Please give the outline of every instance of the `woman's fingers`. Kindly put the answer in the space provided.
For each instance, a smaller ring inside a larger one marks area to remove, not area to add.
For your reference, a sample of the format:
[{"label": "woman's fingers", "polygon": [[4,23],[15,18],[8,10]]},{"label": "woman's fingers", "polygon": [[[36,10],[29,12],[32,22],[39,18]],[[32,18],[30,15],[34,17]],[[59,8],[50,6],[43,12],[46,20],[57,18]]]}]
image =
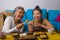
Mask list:
[{"label": "woman's fingers", "polygon": [[15,27],[20,28],[23,26],[23,23],[22,23],[20,24],[19,24]]}]

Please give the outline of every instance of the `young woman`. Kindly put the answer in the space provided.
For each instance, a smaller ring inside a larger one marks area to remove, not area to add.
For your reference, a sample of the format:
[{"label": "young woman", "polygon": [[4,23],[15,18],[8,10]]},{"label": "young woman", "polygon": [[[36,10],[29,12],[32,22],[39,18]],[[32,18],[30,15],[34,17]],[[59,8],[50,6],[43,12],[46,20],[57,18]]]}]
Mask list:
[{"label": "young woman", "polygon": [[52,25],[51,25],[47,19],[42,19],[42,12],[40,8],[38,7],[40,6],[36,6],[34,10],[33,9],[33,14],[34,20],[30,21],[28,24],[28,26],[29,32],[38,31],[43,31],[52,30],[53,32],[54,29]]},{"label": "young woman", "polygon": [[24,8],[19,6],[15,8],[14,12],[14,16],[12,17],[13,16],[8,16],[5,20],[2,31],[3,32],[7,33],[16,32],[20,31],[21,33],[23,30],[23,25],[24,25],[21,21],[22,17],[23,19],[24,13]]}]

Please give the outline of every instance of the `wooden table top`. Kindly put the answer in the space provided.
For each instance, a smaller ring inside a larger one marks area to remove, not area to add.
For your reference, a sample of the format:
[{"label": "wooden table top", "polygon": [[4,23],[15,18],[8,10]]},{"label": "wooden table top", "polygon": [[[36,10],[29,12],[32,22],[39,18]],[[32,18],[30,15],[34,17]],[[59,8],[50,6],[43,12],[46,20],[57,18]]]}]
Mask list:
[{"label": "wooden table top", "polygon": [[[47,32],[44,32],[47,34],[48,38],[47,40],[60,40],[60,34],[55,32],[52,34],[51,34]],[[13,35],[17,35],[17,33],[15,33],[12,35],[13,34],[7,35],[6,34],[6,39],[3,40],[14,40],[14,39]],[[43,40],[38,36],[37,36],[37,40]],[[36,32],[34,33],[38,33],[38,34],[42,32]],[[27,36],[26,34],[25,36]],[[0,40],[2,40],[1,38]]]}]

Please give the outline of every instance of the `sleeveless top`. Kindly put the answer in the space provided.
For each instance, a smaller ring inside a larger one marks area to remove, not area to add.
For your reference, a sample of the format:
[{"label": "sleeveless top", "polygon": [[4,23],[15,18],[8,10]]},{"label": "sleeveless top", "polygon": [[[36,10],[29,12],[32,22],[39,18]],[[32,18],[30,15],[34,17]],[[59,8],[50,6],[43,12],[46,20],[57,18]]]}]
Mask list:
[{"label": "sleeveless top", "polygon": [[[36,32],[40,32],[38,31],[45,32],[47,31],[48,30],[40,26],[36,27],[34,25],[34,20],[33,22],[33,31]],[[40,24],[41,22],[44,26],[43,22],[43,19],[41,19]]]}]

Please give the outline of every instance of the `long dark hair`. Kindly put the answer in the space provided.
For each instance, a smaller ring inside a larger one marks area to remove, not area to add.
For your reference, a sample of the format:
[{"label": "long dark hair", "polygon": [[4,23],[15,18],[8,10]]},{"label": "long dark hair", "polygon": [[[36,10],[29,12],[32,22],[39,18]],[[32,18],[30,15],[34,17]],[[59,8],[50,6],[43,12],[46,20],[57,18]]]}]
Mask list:
[{"label": "long dark hair", "polygon": [[33,13],[36,9],[37,10],[42,14],[42,10],[38,7],[40,6],[36,6],[33,10]]},{"label": "long dark hair", "polygon": [[42,17],[42,10],[38,7],[40,6],[36,6],[33,10],[32,14],[35,10],[36,10],[40,12],[41,14],[41,18],[40,22],[41,24],[43,20]]},{"label": "long dark hair", "polygon": [[24,8],[20,6],[17,6],[14,10],[13,15],[17,10],[21,9],[25,12]]}]

